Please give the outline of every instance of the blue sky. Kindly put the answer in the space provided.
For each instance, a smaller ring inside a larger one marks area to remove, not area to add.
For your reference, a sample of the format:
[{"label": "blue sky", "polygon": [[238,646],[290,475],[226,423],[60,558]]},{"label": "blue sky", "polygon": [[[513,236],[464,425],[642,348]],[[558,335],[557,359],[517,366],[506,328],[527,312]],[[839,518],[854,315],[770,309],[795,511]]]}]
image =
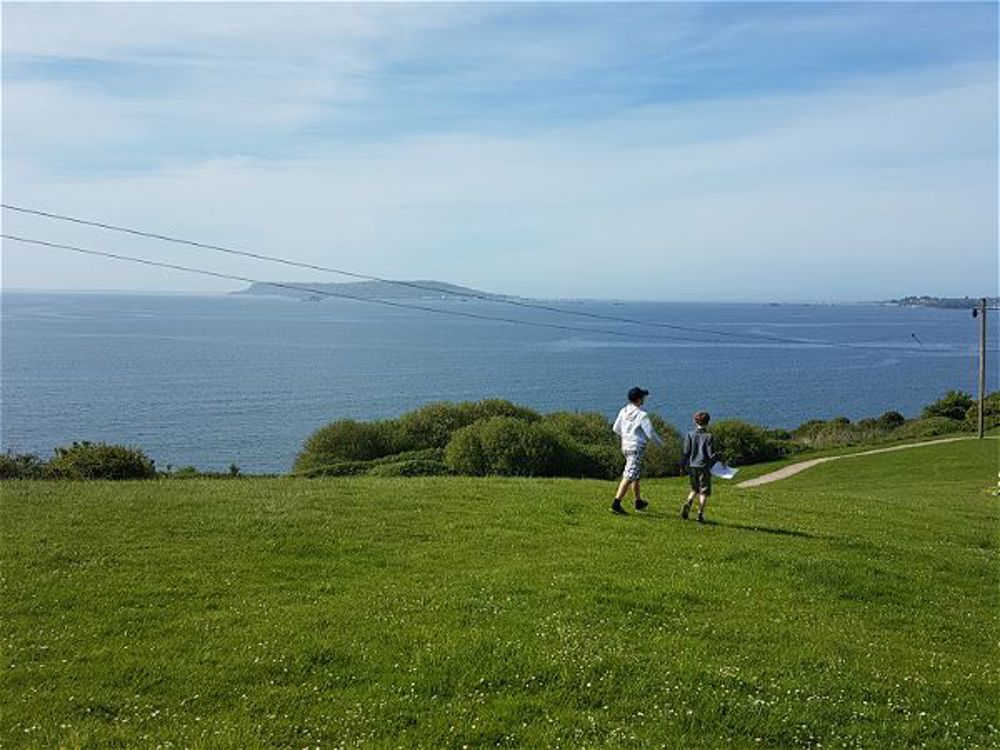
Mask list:
[{"label": "blue sky", "polygon": [[[995,293],[997,282],[997,5],[990,3],[745,3],[545,4],[3,4],[3,200],[398,278],[438,278],[493,290],[540,296],[744,300],[853,300],[917,293]],[[229,288],[217,281],[24,249],[4,245],[4,287],[202,290]],[[4,230],[264,278],[287,277],[285,271],[6,215]]]}]

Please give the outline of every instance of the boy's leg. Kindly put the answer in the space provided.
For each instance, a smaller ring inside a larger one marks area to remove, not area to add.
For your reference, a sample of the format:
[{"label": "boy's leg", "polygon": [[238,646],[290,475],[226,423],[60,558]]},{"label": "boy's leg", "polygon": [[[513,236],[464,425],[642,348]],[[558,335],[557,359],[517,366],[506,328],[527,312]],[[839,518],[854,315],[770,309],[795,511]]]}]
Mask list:
[{"label": "boy's leg", "polygon": [[648,502],[647,502],[641,498],[640,480],[637,479],[632,482],[633,485],[635,501],[635,506],[636,510],[641,510],[648,506]]},{"label": "boy's leg", "polygon": [[615,495],[615,500],[619,501],[624,498],[632,481],[626,477],[623,477],[620,482],[619,486]]},{"label": "boy's leg", "polygon": [[686,520],[689,516],[689,514],[696,494],[692,489],[688,494],[686,501],[683,505],[681,511],[681,517]]},{"label": "boy's leg", "polygon": [[626,472],[621,480],[610,508],[613,513],[620,514],[626,514],[626,512],[621,505],[621,501],[625,496],[629,487],[633,480],[628,477],[628,472]]},{"label": "boy's leg", "polygon": [[712,490],[707,487],[701,491],[698,496],[698,523],[705,523],[705,507],[708,503],[708,497]]},{"label": "boy's leg", "polygon": [[689,516],[693,501],[697,494],[699,487],[697,480],[698,475],[697,470],[693,467],[688,467],[687,472],[689,481],[690,491],[684,504],[681,510],[681,517],[686,520]]}]

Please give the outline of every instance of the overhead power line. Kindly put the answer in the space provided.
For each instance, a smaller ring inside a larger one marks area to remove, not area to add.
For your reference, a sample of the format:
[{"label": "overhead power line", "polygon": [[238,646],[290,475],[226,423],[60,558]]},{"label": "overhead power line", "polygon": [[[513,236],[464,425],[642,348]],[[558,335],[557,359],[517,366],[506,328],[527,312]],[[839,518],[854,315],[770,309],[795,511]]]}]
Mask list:
[{"label": "overhead power line", "polygon": [[[7,203],[0,203],[0,207],[14,212],[161,241],[304,269],[340,275],[345,277],[416,289],[460,298],[473,299],[516,307],[609,322],[613,322],[746,340],[750,338],[777,343],[808,345],[817,344],[850,348],[864,345],[860,342],[824,342],[748,332],[736,332],[596,313],[580,310],[571,310],[551,305],[476,292],[472,290],[461,291],[408,281],[398,280],[271,255],[144,230]],[[278,286],[282,285],[274,282],[258,282]]]},{"label": "overhead power line", "polygon": [[[466,311],[448,310],[421,305],[371,298],[280,282],[270,282],[239,275],[225,273],[105,251],[2,233],[0,238],[12,241],[91,256],[100,257],[217,278],[265,285],[323,296],[351,300],[402,309],[407,309],[465,318],[568,331],[624,337],[635,340],[635,336],[627,332],[550,323],[474,313]],[[704,343],[703,339],[671,336],[661,336],[666,340]]]},{"label": "overhead power line", "polygon": [[[560,324],[481,314],[467,311],[436,308],[428,306],[367,297],[309,287],[304,285],[265,281],[241,275],[225,273],[106,251],[26,237],[0,232],[0,238],[24,244],[60,250],[95,257],[99,257],[216,278],[275,287],[326,297],[345,299],[399,309],[414,310],[448,316],[581,333],[605,335],[636,340],[635,334],[623,331]],[[786,341],[802,345],[838,347],[843,345],[866,349],[863,345],[824,341],[803,341],[791,339]],[[703,339],[660,334],[657,338],[662,340],[717,344],[720,342],[707,342]],[[926,352],[926,350],[909,347],[894,347],[894,351]]]}]

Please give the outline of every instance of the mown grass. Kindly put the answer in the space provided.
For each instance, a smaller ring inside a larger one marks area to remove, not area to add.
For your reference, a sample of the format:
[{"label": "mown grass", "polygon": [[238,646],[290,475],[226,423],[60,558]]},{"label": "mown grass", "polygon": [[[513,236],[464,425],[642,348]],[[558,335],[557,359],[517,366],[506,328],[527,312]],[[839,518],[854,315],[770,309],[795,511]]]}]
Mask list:
[{"label": "mown grass", "polygon": [[651,512],[619,519],[607,512],[611,483],[586,481],[448,478],[179,480],[125,483],[8,482],[2,491],[2,681],[0,743],[6,747],[395,747],[560,746],[968,748],[1000,745],[998,623],[1000,608],[996,442],[968,441],[833,462],[775,484],[745,491],[720,482],[705,527],[675,517],[685,489],[679,479],[648,483]]}]

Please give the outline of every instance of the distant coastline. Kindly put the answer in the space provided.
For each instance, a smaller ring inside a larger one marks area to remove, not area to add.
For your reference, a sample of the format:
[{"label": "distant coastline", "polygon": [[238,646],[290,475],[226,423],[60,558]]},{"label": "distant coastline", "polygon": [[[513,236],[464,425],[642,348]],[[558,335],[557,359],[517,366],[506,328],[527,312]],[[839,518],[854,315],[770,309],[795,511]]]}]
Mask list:
[{"label": "distant coastline", "polygon": [[492,300],[515,299],[508,295],[501,295],[439,281],[427,280],[414,280],[397,282],[367,281],[336,283],[294,282],[290,281],[272,282],[254,282],[247,288],[231,293],[237,295],[283,297],[311,301],[321,301],[330,297],[345,296],[361,299],[415,300],[460,297],[475,297]]},{"label": "distant coastline", "polygon": [[[971,309],[977,307],[980,303],[982,298],[974,297],[937,297],[926,295],[919,296],[909,296],[898,299],[884,301],[880,304],[908,307],[923,307],[943,309]],[[987,297],[987,305],[996,306],[1000,298],[996,297]]]}]

